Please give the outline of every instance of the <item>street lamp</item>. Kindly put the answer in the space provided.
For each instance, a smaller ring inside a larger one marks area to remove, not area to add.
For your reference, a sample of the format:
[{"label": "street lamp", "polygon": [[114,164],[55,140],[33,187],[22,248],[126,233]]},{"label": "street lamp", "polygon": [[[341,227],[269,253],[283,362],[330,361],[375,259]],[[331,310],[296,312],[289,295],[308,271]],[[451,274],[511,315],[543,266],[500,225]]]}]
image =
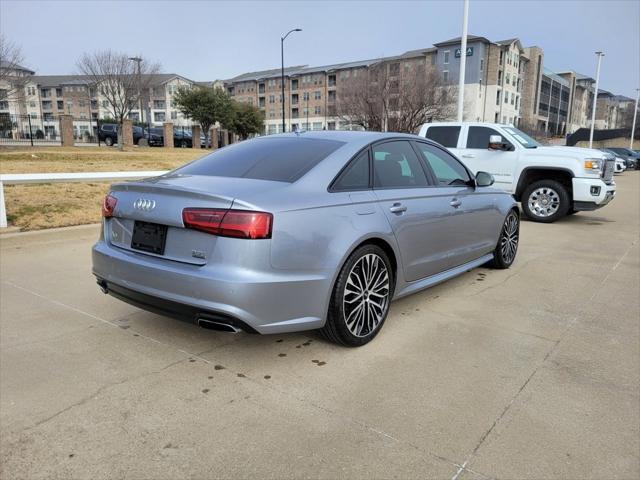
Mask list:
[{"label": "street lamp", "polygon": [[595,52],[598,58],[596,74],[596,80],[595,89],[592,107],[592,114],[590,134],[589,144],[589,148],[592,148],[593,139],[595,122],[597,97],[599,85],[599,81],[601,62],[604,53],[600,51]]},{"label": "street lamp", "polygon": [[634,136],[635,131],[637,114],[638,108],[638,104],[640,97],[640,88],[635,90],[637,91],[635,106],[633,119],[631,133],[630,145],[629,149],[633,150]]},{"label": "street lamp", "polygon": [[463,121],[464,100],[465,73],[466,67],[467,34],[468,28],[468,16],[469,0],[464,0],[463,9],[463,29],[461,41],[460,62],[459,77],[457,119],[458,123]]},{"label": "street lamp", "polygon": [[281,98],[282,104],[282,132],[284,133],[286,129],[285,118],[285,99],[284,76],[284,57],[283,50],[284,40],[293,32],[299,32],[303,29],[296,28],[291,30],[285,35],[281,38],[281,82],[282,100]]},{"label": "street lamp", "polygon": [[141,93],[141,66],[142,58],[138,57],[129,57],[129,60],[135,62],[137,65],[137,75],[138,93],[139,113],[140,117],[139,119],[141,123],[143,121]]}]

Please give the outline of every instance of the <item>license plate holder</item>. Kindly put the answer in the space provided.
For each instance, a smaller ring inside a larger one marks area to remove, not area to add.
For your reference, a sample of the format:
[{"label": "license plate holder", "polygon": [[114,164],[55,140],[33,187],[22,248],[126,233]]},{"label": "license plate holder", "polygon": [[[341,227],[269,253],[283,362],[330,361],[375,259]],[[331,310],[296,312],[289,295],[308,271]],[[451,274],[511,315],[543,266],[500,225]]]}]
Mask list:
[{"label": "license plate holder", "polygon": [[133,249],[160,255],[164,255],[167,231],[167,226],[148,222],[139,221],[135,221],[134,224],[131,247]]}]

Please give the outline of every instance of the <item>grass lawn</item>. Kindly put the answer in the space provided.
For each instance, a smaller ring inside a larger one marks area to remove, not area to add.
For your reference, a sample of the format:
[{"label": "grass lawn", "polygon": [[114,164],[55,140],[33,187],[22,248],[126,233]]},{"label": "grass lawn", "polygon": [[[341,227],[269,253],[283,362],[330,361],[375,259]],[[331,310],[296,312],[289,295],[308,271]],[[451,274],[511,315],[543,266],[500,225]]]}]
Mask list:
[{"label": "grass lawn", "polygon": [[[0,173],[100,172],[104,171],[167,170],[184,164],[205,154],[206,150],[194,149],[133,148],[120,152],[117,148],[99,147],[20,147],[12,148],[0,148]],[[29,230],[94,223],[100,221],[100,205],[109,188],[109,183],[57,183],[48,184],[5,185],[4,190],[9,224],[25,230]]]}]

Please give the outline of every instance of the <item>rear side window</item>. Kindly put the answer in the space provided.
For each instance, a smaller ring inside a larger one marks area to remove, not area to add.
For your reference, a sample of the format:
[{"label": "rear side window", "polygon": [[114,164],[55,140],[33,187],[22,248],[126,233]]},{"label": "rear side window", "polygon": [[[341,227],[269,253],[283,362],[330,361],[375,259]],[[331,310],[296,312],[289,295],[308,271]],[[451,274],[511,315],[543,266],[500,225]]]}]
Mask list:
[{"label": "rear side window", "polygon": [[340,141],[294,137],[266,138],[245,141],[219,150],[176,170],[175,174],[196,175],[243,178],[289,182],[295,182],[312,168],[344,144]]},{"label": "rear side window", "polygon": [[374,158],[374,186],[380,188],[393,188],[422,187],[427,186],[427,182],[426,175],[421,165],[419,160],[409,142],[405,141],[394,141],[376,145],[372,147]]},{"label": "rear side window", "polygon": [[456,148],[460,131],[460,126],[433,126],[428,128],[426,135],[426,138],[430,139],[448,148]]},{"label": "rear side window", "polygon": [[333,185],[331,189],[334,191],[344,191],[365,189],[369,188],[369,182],[370,170],[368,149],[363,152],[355,159],[350,163]]}]

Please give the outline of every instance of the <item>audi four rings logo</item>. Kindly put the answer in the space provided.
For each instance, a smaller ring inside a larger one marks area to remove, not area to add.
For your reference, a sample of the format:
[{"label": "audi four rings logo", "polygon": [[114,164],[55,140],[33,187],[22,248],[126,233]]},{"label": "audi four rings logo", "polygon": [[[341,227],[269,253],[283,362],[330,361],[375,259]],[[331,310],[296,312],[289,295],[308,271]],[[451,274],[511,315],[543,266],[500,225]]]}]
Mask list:
[{"label": "audi four rings logo", "polygon": [[138,210],[146,211],[150,211],[154,209],[157,203],[153,200],[146,199],[142,198],[138,198],[134,203],[134,208]]}]

